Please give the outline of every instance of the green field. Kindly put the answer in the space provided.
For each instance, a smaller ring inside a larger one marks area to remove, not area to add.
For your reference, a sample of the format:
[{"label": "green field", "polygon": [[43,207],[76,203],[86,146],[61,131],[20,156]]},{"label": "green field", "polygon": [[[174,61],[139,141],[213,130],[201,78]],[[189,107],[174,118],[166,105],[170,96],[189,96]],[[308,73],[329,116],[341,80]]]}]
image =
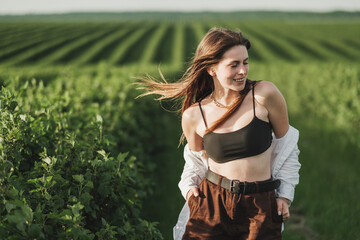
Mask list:
[{"label": "green field", "polygon": [[[2,124],[0,140],[1,167],[0,196],[5,207],[1,207],[0,238],[13,239],[41,239],[51,233],[72,239],[162,239],[155,228],[159,228],[164,239],[171,239],[173,226],[184,201],[177,187],[183,165],[182,147],[177,148],[181,132],[179,114],[162,109],[174,110],[176,103],[165,101],[160,105],[150,97],[134,99],[140,92],[131,85],[135,78],[149,73],[157,78],[159,65],[168,81],[176,81],[184,71],[203,35],[213,26],[242,30],[251,42],[249,79],[273,81],[286,98],[291,125],[300,130],[300,183],[297,187],[293,206],[305,220],[306,226],[314,231],[316,235],[308,234],[303,228],[289,227],[292,220],[285,224],[284,239],[360,239],[360,204],[358,200],[360,189],[357,180],[360,161],[360,18],[358,13],[311,14],[307,13],[239,13],[223,14],[185,15],[151,13],[147,21],[143,14],[123,15],[115,14],[9,17],[0,16],[0,84],[3,88],[0,105]],[[83,159],[96,162],[101,160],[109,166],[118,159],[118,168],[126,178],[107,179],[104,174],[96,178],[96,168],[87,169]],[[103,205],[102,196],[121,205],[116,211],[121,217],[108,218],[90,207],[94,204]],[[73,198],[59,200],[54,197],[66,187],[77,190],[76,183],[83,184],[80,193],[72,193]],[[125,164],[121,154],[127,152],[136,159],[128,157]],[[71,174],[64,170],[74,161]],[[31,179],[24,188],[20,182]],[[92,235],[85,229],[98,229]],[[49,164],[47,159],[54,159],[58,162]],[[119,198],[109,192],[112,187]],[[49,166],[39,166],[45,161]]]}]

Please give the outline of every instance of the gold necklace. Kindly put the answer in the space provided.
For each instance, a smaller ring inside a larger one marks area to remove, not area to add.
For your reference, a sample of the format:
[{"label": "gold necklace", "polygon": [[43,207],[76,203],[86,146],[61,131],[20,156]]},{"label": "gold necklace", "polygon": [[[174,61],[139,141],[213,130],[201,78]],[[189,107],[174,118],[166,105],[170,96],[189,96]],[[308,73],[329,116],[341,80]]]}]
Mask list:
[{"label": "gold necklace", "polygon": [[216,106],[222,108],[229,108],[234,104],[236,100],[240,98],[240,96],[236,98],[228,105],[227,106],[222,104],[223,103],[218,102],[214,96],[213,95],[214,92],[212,92],[210,96],[210,97],[213,101]]}]

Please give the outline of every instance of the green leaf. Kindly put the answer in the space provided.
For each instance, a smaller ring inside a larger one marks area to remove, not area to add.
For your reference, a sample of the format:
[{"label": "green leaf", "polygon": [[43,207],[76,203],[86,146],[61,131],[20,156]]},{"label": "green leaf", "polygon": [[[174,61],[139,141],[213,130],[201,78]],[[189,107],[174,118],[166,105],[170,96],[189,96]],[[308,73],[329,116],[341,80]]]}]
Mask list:
[{"label": "green leaf", "polygon": [[7,215],[7,218],[10,224],[11,223],[16,224],[16,228],[21,231],[25,231],[26,225],[25,226],[26,221],[24,215],[23,215],[18,211],[16,211],[14,215]]},{"label": "green leaf", "polygon": [[[40,184],[40,179],[36,178],[38,179],[28,179],[27,182],[30,183],[34,184],[36,187],[42,187],[42,184]],[[32,191],[34,191],[33,189]]]},{"label": "green leaf", "polygon": [[82,184],[84,181],[84,176],[81,174],[77,175],[72,175],[73,178],[78,182]]},{"label": "green leaf", "polygon": [[119,153],[117,157],[117,161],[118,160],[121,162],[125,160],[125,159],[129,154],[129,152],[124,152],[126,153]]},{"label": "green leaf", "polygon": [[102,123],[103,122],[103,118],[101,117],[102,116],[97,114],[96,117],[96,122]]},{"label": "green leaf", "polygon": [[50,165],[51,163],[51,159],[48,157],[44,158],[41,160]]},{"label": "green leaf", "polygon": [[71,221],[72,220],[72,216],[70,215],[66,215],[68,214],[61,216],[60,219],[65,220],[70,220]]},{"label": "green leaf", "polygon": [[42,188],[38,188],[36,189],[30,190],[29,193],[34,193],[43,191],[42,190]]},{"label": "green leaf", "polygon": [[86,184],[85,186],[90,188],[94,188],[93,182],[89,180]]},{"label": "green leaf", "polygon": [[38,178],[44,185],[44,186],[51,182],[51,181],[53,177],[53,176],[44,177],[46,176],[44,174],[43,177]]},{"label": "green leaf", "polygon": [[78,200],[76,196],[70,195],[68,199],[69,199],[69,202],[77,202]]},{"label": "green leaf", "polygon": [[106,220],[103,218],[101,218],[102,224],[102,225],[106,226],[107,224]]},{"label": "green leaf", "polygon": [[16,225],[17,229],[18,229],[23,232],[25,231],[26,227],[26,226],[25,222],[18,222]]},{"label": "green leaf", "polygon": [[104,150],[100,150],[98,151],[96,152],[104,157],[106,157],[106,152]]},{"label": "green leaf", "polygon": [[81,193],[80,200],[80,201],[86,206],[90,205],[90,202],[93,198],[93,196],[87,192],[86,192],[82,194]]},{"label": "green leaf", "polygon": [[33,213],[31,208],[26,204],[24,204],[21,208],[22,212],[26,218],[26,219],[28,222],[32,222],[33,218]]},{"label": "green leaf", "polygon": [[17,205],[11,204],[8,200],[5,205],[5,207],[8,213],[13,209],[17,207],[15,206]]},{"label": "green leaf", "polygon": [[75,218],[76,217],[80,216],[80,210],[81,210],[85,207],[79,202],[74,205],[70,206],[73,214]]},{"label": "green leaf", "polygon": [[18,198],[18,190],[14,188],[13,188],[8,191],[8,195],[11,199],[15,199]]},{"label": "green leaf", "polygon": [[19,116],[22,121],[26,121],[26,115],[24,114],[22,114]]},{"label": "green leaf", "polygon": [[52,196],[47,192],[45,192],[45,199],[47,200],[51,200]]}]

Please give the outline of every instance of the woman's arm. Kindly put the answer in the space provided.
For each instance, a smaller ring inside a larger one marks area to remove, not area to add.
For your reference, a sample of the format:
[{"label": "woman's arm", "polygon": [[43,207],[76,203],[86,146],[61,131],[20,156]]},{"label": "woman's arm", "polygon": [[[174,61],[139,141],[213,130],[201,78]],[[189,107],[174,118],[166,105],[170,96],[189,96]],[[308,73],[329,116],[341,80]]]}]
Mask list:
[{"label": "woman's arm", "polygon": [[273,129],[276,138],[280,138],[284,136],[287,132],[289,128],[288,112],[287,111],[286,102],[283,96],[276,86],[272,82],[262,81],[255,85],[255,99],[268,110],[268,117]]},{"label": "woman's arm", "polygon": [[[270,82],[262,81],[256,89],[257,94],[258,93],[260,101],[264,105],[268,112],[268,117],[273,129],[275,137],[278,138],[285,136],[289,129],[289,125],[287,109],[285,100],[281,93],[278,89],[274,84]],[[284,196],[280,194],[277,199],[278,213],[283,215],[283,218],[286,219],[290,217],[289,206],[291,202],[288,195]],[[283,179],[280,179],[281,183],[279,190],[285,187],[289,187]],[[290,169],[286,169],[286,165],[281,168],[286,172]]]},{"label": "woman's arm", "polygon": [[[298,172],[301,164],[298,161],[299,150],[297,146],[298,135],[298,131],[293,128],[290,129],[286,104],[285,100],[278,88],[272,82],[261,81],[255,92],[259,93],[262,103],[268,111],[268,117],[270,122],[271,122],[275,137],[274,141],[281,142],[281,146],[290,146],[291,152],[285,154],[286,158],[279,162],[282,164],[278,166],[275,172],[276,178],[281,179],[281,184],[278,190],[278,197],[279,197],[285,200],[289,203],[293,200],[295,186],[298,182],[299,177]],[[293,143],[288,144],[289,140]]]},{"label": "woman's arm", "polygon": [[198,103],[191,106],[184,111],[182,115],[182,129],[188,143],[184,150],[184,158],[186,161],[179,185],[182,194],[187,201],[193,193],[196,197],[198,194],[198,190],[197,186],[200,184],[201,180],[205,175],[205,172],[202,167],[201,158],[203,146],[202,141],[202,137],[197,134],[196,129],[197,128],[199,119],[201,118]]}]

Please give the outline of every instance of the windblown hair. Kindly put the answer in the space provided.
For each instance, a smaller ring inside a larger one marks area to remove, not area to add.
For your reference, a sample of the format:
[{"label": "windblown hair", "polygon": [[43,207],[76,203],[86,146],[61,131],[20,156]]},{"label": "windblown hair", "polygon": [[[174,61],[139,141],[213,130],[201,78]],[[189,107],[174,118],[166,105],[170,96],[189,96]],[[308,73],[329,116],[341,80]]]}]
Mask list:
[{"label": "windblown hair", "polygon": [[[204,37],[199,44],[194,57],[188,68],[185,72],[180,81],[169,84],[160,72],[163,82],[157,80],[149,76],[145,78],[140,78],[137,84],[143,86],[140,88],[147,90],[146,92],[137,97],[140,97],[152,94],[160,95],[160,97],[155,100],[170,99],[174,100],[178,99],[182,99],[182,103],[181,114],[194,103],[199,101],[211,94],[214,89],[214,85],[212,77],[208,74],[207,69],[212,66],[218,64],[222,58],[225,52],[234,46],[241,45],[245,46],[249,50],[251,45],[249,40],[243,36],[241,32],[235,32],[228,29],[212,28]],[[239,98],[225,114],[210,127],[207,131],[212,131],[225,122],[240,105],[245,95],[250,89],[252,81],[247,79],[246,82],[245,88],[240,92],[243,96]],[[185,138],[183,134],[180,139],[180,143],[184,141]]]}]

